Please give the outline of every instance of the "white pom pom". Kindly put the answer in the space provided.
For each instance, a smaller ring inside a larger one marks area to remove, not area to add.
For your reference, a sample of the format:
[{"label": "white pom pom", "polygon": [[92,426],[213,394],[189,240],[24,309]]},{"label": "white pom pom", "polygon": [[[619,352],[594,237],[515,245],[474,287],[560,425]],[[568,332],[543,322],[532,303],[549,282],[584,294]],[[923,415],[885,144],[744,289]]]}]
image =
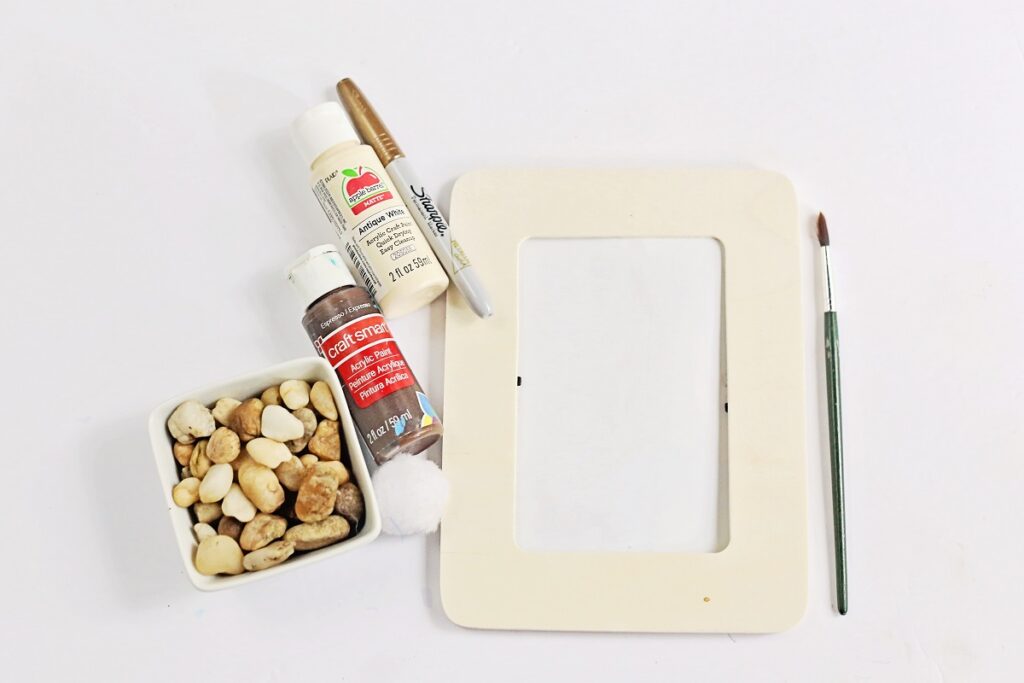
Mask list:
[{"label": "white pom pom", "polygon": [[448,481],[437,465],[424,456],[400,454],[378,468],[372,477],[373,486],[380,509],[384,532],[393,535],[409,535],[429,533],[437,529],[448,497],[449,489]]}]

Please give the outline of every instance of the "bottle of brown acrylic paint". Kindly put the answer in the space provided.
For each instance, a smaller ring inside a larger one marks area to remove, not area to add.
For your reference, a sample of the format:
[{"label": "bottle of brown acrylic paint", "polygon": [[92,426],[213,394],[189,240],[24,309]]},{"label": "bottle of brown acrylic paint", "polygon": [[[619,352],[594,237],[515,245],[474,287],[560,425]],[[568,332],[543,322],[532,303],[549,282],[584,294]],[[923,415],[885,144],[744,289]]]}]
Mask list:
[{"label": "bottle of brown acrylic paint", "polygon": [[417,454],[438,441],[443,431],[442,425],[428,398],[424,394],[396,343],[377,304],[366,289],[357,286],[338,250],[332,245],[321,245],[306,252],[290,266],[288,276],[307,306],[302,322],[318,353],[334,367],[345,390],[346,399],[355,423],[376,462],[381,465],[399,453]]}]

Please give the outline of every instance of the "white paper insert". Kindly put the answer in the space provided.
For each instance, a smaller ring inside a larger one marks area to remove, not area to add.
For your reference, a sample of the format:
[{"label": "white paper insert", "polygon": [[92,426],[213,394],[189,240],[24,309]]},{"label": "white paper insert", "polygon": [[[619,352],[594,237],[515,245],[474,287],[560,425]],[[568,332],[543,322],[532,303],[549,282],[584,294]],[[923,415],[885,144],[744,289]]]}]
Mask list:
[{"label": "white paper insert", "polygon": [[722,420],[721,311],[722,256],[718,241],[701,238],[528,239],[519,252],[519,367],[516,468],[516,543],[526,551],[616,551],[715,552],[725,547],[725,501],[719,499],[725,467],[720,460],[719,432]]}]

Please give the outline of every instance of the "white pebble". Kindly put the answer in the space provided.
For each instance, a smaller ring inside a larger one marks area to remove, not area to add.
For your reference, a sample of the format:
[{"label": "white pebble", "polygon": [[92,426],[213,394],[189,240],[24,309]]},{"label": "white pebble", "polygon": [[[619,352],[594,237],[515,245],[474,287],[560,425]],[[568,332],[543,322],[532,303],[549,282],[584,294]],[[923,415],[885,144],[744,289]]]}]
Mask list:
[{"label": "white pebble", "polygon": [[332,393],[328,384],[323,381],[316,381],[310,391],[310,400],[316,410],[324,417],[331,420],[338,420],[338,414]]},{"label": "white pebble", "polygon": [[289,409],[294,410],[307,406],[310,399],[310,386],[307,382],[300,380],[287,380],[280,385],[279,391],[282,400]]},{"label": "white pebble", "polygon": [[221,509],[224,515],[232,517],[240,522],[249,522],[255,517],[256,511],[256,507],[248,498],[237,483],[231,485],[221,504]]},{"label": "white pebble", "polygon": [[282,443],[303,437],[305,429],[302,421],[296,417],[284,407],[277,405],[267,405],[262,412],[261,423],[261,432],[263,436]]},{"label": "white pebble", "polygon": [[197,570],[201,574],[211,576],[217,574],[240,574],[245,570],[242,563],[243,555],[241,549],[232,537],[221,535],[215,535],[201,541],[196,552],[194,563]]},{"label": "white pebble", "polygon": [[216,427],[214,418],[210,410],[196,401],[191,400],[184,402],[175,408],[168,420],[167,427],[171,434],[179,443],[186,444],[192,443],[196,438],[202,438],[211,435]]},{"label": "white pebble", "polygon": [[220,501],[229,492],[234,475],[234,470],[228,462],[212,465],[204,477],[199,488],[199,500],[204,503],[214,503]]},{"label": "white pebble", "polygon": [[199,522],[194,525],[193,528],[197,541],[201,542],[208,537],[217,535],[217,531],[208,523]]},{"label": "white pebble", "polygon": [[286,445],[280,442],[266,438],[256,438],[246,444],[246,449],[248,453],[254,461],[271,469],[273,469],[291,458],[292,454]]}]

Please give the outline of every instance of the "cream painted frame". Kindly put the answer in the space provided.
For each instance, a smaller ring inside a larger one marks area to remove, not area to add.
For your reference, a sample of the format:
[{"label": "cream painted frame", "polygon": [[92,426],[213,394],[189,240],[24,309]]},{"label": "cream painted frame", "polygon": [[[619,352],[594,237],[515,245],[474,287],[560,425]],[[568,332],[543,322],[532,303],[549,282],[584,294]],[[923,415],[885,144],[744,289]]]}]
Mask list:
[{"label": "cream painted frame", "polygon": [[[447,306],[443,468],[451,484],[451,496],[440,533],[441,599],[447,616],[461,626],[481,628],[598,631],[765,633],[784,630],[801,620],[806,604],[807,563],[804,368],[800,250],[796,197],[791,183],[778,173],[752,170],[631,170],[625,196],[611,190],[624,179],[623,170],[484,170],[460,177],[451,194],[452,229],[467,239],[475,264],[492,296],[496,314],[488,320],[477,319],[458,293],[449,293]],[[525,552],[514,543],[518,261],[519,243],[528,238],[634,237],[712,237],[723,245],[725,346],[728,390],[728,546],[716,553]]]}]

